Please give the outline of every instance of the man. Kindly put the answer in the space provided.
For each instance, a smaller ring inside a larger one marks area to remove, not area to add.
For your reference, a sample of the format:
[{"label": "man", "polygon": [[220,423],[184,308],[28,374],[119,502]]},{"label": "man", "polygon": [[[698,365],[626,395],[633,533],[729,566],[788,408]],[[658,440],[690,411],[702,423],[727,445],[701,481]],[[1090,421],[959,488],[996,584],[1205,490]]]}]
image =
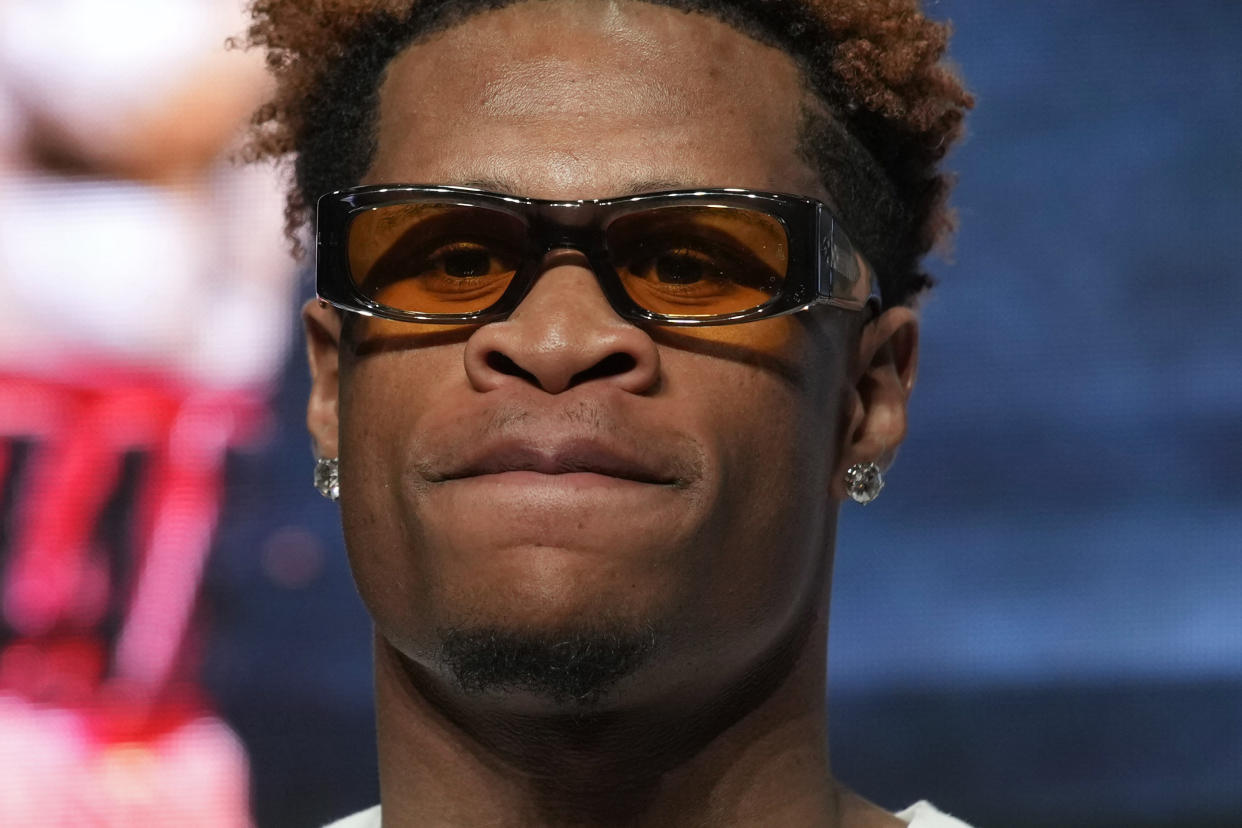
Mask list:
[{"label": "man", "polygon": [[[938,161],[957,133],[970,97],[938,62],[947,35],[909,3],[532,1],[326,4],[312,16],[285,2],[258,2],[251,42],[267,46],[282,85],[257,149],[298,155],[289,215],[295,228],[316,196],[345,187],[317,203],[319,300],[304,309],[313,382],[308,419],[320,460],[316,484],[340,504],[350,563],[376,629],[376,691],[384,826],[960,826],[925,803],[894,816],[836,783],[828,761],[825,700],[827,611],[836,514],[844,499],[871,500],[903,434],[916,363],[917,320],[908,303],[928,283],[917,262],[948,225]],[[378,807],[339,824],[379,826]]]}]

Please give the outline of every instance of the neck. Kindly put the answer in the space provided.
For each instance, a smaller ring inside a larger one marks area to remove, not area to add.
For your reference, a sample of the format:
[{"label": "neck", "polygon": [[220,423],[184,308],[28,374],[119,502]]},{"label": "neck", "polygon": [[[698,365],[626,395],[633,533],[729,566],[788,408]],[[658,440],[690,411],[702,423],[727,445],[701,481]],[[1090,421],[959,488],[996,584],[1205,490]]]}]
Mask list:
[{"label": "neck", "polygon": [[634,710],[562,715],[517,715],[460,703],[378,637],[376,652],[380,778],[385,828],[428,825],[563,826],[611,828],[790,825],[843,826],[842,813],[854,810],[854,800],[833,781],[828,761],[825,691],[826,621],[811,617],[790,639],[788,644],[744,680],[692,701]]}]

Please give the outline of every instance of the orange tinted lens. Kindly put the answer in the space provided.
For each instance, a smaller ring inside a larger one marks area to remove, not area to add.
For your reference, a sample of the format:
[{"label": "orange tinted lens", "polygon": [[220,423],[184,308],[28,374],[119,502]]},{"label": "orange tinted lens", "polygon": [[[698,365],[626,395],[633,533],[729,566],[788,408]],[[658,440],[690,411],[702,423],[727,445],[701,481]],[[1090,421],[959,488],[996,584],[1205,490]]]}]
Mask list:
[{"label": "orange tinted lens", "polygon": [[788,239],[780,220],[761,212],[741,208],[705,205],[657,207],[624,215],[607,227],[607,243],[612,261],[629,296],[642,308],[667,316],[698,317],[737,313],[761,306],[779,294],[788,268]]},{"label": "orange tinted lens", "polygon": [[351,280],[366,298],[393,309],[430,314],[464,314],[483,310],[496,303],[510,283],[520,263],[526,230],[519,218],[486,207],[421,203],[388,205],[370,209],[355,216],[349,226],[348,247]]}]

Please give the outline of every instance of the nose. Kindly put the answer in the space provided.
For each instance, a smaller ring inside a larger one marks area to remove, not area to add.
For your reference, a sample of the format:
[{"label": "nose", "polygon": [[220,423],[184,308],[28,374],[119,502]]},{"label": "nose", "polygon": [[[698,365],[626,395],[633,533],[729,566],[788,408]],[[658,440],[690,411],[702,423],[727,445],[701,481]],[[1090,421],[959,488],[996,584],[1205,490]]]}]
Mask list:
[{"label": "nose", "polygon": [[659,357],[656,345],[647,333],[618,316],[609,304],[597,280],[578,253],[554,258],[554,263],[543,272],[523,300],[507,319],[482,326],[466,342],[465,365],[469,382],[479,391],[497,390],[513,384],[535,386],[548,393],[558,394],[588,383],[608,383],[626,392],[643,393],[654,387],[659,375]]}]

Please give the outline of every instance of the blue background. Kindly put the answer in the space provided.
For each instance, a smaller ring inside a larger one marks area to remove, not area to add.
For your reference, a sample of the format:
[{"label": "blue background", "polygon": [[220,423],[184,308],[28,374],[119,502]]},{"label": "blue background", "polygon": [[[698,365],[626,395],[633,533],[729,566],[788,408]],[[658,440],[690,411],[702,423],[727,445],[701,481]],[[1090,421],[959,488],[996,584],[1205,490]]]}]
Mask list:
[{"label": "blue background", "polygon": [[[878,503],[845,509],[838,553],[831,641],[831,736],[836,772],[873,799],[895,809],[923,796],[981,826],[1240,825],[1242,820],[1242,343],[1236,316],[1242,308],[1236,226],[1242,189],[1242,2],[1140,0],[942,1],[931,12],[955,21],[954,55],[979,99],[965,140],[952,157],[962,227],[951,262],[932,262],[942,281],[924,304],[923,356],[910,437]],[[277,401],[282,426],[264,451],[232,459],[229,496],[206,589],[215,632],[208,651],[208,684],[252,750],[259,825],[313,825],[375,801],[368,622],[348,577],[335,510],[310,490],[311,459],[302,422],[307,379],[297,352]],[[298,588],[281,587],[270,563],[285,559],[320,562]]]}]

